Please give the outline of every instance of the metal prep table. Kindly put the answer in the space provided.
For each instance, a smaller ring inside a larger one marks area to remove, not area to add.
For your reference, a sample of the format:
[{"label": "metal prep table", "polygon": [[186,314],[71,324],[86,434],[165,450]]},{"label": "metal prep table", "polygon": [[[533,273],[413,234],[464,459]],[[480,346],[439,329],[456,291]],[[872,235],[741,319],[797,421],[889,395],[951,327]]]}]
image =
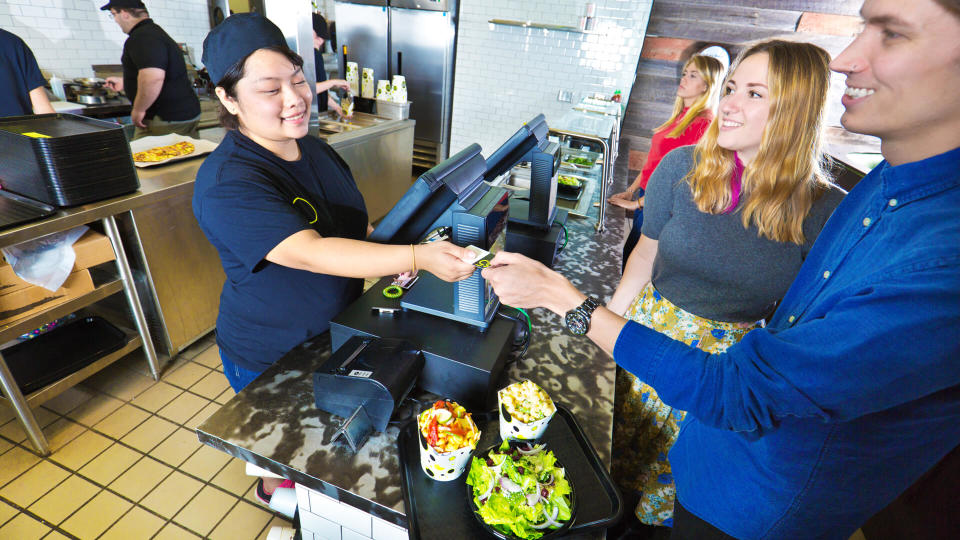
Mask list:
[{"label": "metal prep table", "polygon": [[596,232],[604,231],[605,205],[608,187],[612,185],[616,145],[614,137],[617,124],[615,117],[574,110],[570,110],[555,124],[550,127],[549,133],[558,137],[562,145],[567,145],[574,139],[586,140],[601,145],[603,158],[600,182],[600,199],[598,221],[596,227]]}]

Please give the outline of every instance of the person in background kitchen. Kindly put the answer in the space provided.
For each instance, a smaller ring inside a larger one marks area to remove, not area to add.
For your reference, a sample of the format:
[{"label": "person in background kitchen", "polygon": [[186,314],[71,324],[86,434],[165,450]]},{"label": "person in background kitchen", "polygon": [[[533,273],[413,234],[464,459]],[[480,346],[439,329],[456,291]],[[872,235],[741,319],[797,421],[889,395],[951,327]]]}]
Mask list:
[{"label": "person in background kitchen", "polygon": [[[845,192],[828,181],[821,167],[824,110],[830,85],[829,54],[814,45],[773,40],[748,48],[723,86],[718,117],[695,146],[683,146],[665,155],[650,178],[647,194],[647,214],[640,237],[608,307],[612,311],[707,352],[719,353],[762,324],[791,284],[825,222],[841,200]],[[654,389],[621,367],[616,378],[612,471],[627,499],[637,498],[636,515],[641,523],[651,526],[671,526],[675,488],[667,455],[681,427],[686,412],[663,403]],[[630,535],[657,534],[655,529],[634,524]]]},{"label": "person in background kitchen", "polygon": [[[523,308],[543,306],[565,318],[611,355],[617,363],[650,385],[664,402],[689,413],[669,457],[677,486],[673,538],[845,539],[960,444],[960,163],[960,79],[960,0],[866,0],[860,10],[865,25],[850,45],[831,62],[831,69],[846,77],[841,123],[850,131],[879,137],[884,159],[849,192],[825,226],[767,327],[753,330],[721,354],[709,354],[623,318],[615,311],[597,307],[559,274],[517,254],[500,252],[483,272],[505,304]],[[793,133],[777,144],[798,144]]]},{"label": "person in background kitchen", "polygon": [[117,91],[123,91],[132,102],[131,120],[135,127],[134,139],[150,135],[179,134],[197,138],[200,112],[199,101],[187,72],[183,54],[176,42],[159,26],[151,19],[143,2],[139,0],[110,0],[100,10],[107,11],[128,37],[124,44],[121,60],[123,68],[123,78],[109,77],[106,82],[109,87]]},{"label": "person in background kitchen", "polygon": [[322,54],[325,42],[329,39],[329,31],[327,21],[318,13],[313,13],[312,16],[315,70],[316,68],[316,86],[318,111],[323,112],[331,110],[343,117],[343,112],[340,106],[330,94],[329,89],[336,87],[349,91],[350,87],[348,82],[343,79],[328,79],[325,69]]},{"label": "person in background kitchen", "polygon": [[641,172],[625,192],[618,193],[607,199],[609,203],[634,212],[632,226],[623,249],[622,270],[626,267],[628,260],[640,237],[643,218],[644,193],[650,176],[664,156],[672,150],[681,146],[696,144],[707,130],[714,116],[719,92],[725,71],[724,65],[718,60],[709,56],[694,55],[685,63],[677,90],[673,111],[669,119],[654,130],[649,151]]},{"label": "person in background kitchen", "polygon": [[[370,229],[364,202],[346,163],[322,140],[306,135],[315,85],[304,78],[302,58],[288,48],[280,29],[257,13],[234,14],[210,31],[204,41],[202,60],[216,86],[215,91],[221,105],[220,121],[228,131],[222,143],[207,157],[197,173],[192,206],[201,229],[218,251],[226,275],[216,325],[216,336],[225,375],[235,391],[239,391],[295,346],[329,329],[330,319],[361,295],[363,278],[425,270],[448,282],[468,278],[474,270],[469,251],[446,241],[420,245],[383,245],[364,241]],[[280,482],[265,478],[258,485],[258,494],[265,502]]]},{"label": "person in background kitchen", "polygon": [[51,113],[55,112],[47,96],[44,86],[46,82],[32,52],[22,39],[6,30],[0,29],[0,97],[0,117]]}]

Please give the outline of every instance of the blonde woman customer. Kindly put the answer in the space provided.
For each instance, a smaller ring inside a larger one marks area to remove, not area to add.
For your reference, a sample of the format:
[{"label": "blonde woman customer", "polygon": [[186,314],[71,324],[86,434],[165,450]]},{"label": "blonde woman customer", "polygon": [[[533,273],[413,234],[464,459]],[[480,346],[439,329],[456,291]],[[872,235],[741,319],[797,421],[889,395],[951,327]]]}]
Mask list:
[{"label": "blonde woman customer", "polygon": [[724,76],[725,68],[719,60],[708,56],[694,55],[685,63],[677,90],[673,110],[669,119],[655,129],[646,161],[640,173],[626,191],[614,195],[607,199],[609,203],[634,212],[632,227],[623,249],[622,268],[626,266],[627,260],[639,238],[643,219],[644,190],[651,175],[663,157],[672,150],[681,146],[696,144],[709,127],[716,110],[718,92]]}]

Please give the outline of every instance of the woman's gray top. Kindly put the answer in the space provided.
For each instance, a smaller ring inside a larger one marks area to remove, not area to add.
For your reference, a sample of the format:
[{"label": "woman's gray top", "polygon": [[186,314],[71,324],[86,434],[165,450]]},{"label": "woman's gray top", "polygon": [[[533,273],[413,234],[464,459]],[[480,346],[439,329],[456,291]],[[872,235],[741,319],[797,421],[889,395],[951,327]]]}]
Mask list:
[{"label": "woman's gray top", "polygon": [[694,203],[689,184],[682,179],[694,166],[694,145],[675,149],[666,155],[651,176],[645,194],[642,234],[659,242],[653,267],[652,282],[657,291],[674,304],[693,314],[713,320],[735,322],[752,322],[769,316],[778,300],[786,293],[823,226],[845,194],[841,188],[833,185],[815,201],[803,224],[805,243],[776,242],[760,236],[755,225],[744,228],[741,219],[741,209],[747,197],[741,197],[740,203],[732,213],[716,215],[701,212]]}]

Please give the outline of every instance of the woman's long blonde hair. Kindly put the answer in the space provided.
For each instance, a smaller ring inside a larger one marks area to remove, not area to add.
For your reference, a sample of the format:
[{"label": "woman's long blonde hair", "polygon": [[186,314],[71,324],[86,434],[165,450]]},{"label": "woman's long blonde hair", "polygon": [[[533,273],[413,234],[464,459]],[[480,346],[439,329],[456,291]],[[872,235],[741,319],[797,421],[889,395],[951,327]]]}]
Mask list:
[{"label": "woman's long blonde hair", "polygon": [[[666,136],[673,138],[679,137],[690,124],[695,119],[706,110],[716,114],[717,98],[724,76],[724,68],[722,63],[713,57],[694,55],[684,65],[684,70],[693,67],[697,69],[707,86],[705,92],[693,102],[676,127]],[[655,132],[665,129],[675,121],[682,114],[684,107],[684,101],[678,95],[675,100],[674,107],[669,119],[661,125],[655,128]]]},{"label": "woman's long blonde hair", "polygon": [[[771,99],[770,110],[757,156],[745,167],[741,181],[742,221],[746,229],[752,223],[757,226],[759,235],[775,241],[800,244],[804,243],[803,222],[813,203],[830,183],[822,167],[823,121],[830,77],[828,52],[813,44],[772,40],[754,45],[738,56],[735,66],[751,55],[766,53],[769,59],[767,80]],[[717,146],[720,120],[717,116],[697,145],[695,151],[695,166],[685,178],[690,185],[696,205],[704,213],[719,214],[729,209],[732,202],[731,176],[734,168],[735,153]]]}]

